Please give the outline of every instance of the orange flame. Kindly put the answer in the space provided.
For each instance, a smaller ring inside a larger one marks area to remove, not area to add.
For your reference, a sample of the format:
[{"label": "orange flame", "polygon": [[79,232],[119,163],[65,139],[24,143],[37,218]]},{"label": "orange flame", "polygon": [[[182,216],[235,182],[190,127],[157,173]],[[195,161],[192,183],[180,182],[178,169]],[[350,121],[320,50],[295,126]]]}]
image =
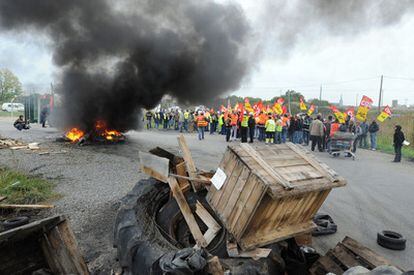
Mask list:
[{"label": "orange flame", "polygon": [[73,142],[75,142],[77,141],[84,136],[85,133],[77,128],[73,128],[68,132],[66,134],[66,138],[67,138]]},{"label": "orange flame", "polygon": [[118,131],[114,130],[105,130],[105,131],[102,135],[108,140],[113,140],[114,138],[115,137],[119,137],[123,135]]}]

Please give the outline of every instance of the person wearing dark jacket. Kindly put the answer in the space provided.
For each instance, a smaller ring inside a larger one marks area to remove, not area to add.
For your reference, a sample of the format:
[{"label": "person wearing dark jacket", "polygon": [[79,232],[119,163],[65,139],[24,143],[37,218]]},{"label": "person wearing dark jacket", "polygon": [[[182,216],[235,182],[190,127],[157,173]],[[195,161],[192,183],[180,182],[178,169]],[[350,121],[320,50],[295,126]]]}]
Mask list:
[{"label": "person wearing dark jacket", "polygon": [[251,112],[249,115],[248,123],[249,133],[250,141],[248,142],[253,143],[254,137],[254,135],[256,123],[254,116],[255,115]]},{"label": "person wearing dark jacket", "polygon": [[393,162],[400,162],[401,160],[401,150],[405,139],[404,134],[401,130],[403,128],[399,125],[395,126],[395,131],[393,139],[393,143],[395,151],[395,157]]},{"label": "person wearing dark jacket", "polygon": [[370,140],[371,150],[375,151],[377,147],[377,132],[379,131],[379,127],[375,120],[374,119],[370,125],[369,124],[368,130],[370,134]]}]

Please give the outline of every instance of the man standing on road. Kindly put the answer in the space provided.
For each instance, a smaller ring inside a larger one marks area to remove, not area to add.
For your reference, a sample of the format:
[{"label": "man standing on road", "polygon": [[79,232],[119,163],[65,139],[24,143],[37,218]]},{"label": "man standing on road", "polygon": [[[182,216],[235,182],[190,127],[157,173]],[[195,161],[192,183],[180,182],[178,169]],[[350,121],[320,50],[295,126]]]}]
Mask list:
[{"label": "man standing on road", "polygon": [[273,143],[274,141],[275,130],[276,126],[275,122],[271,113],[269,113],[269,115],[268,120],[267,120],[265,125],[266,139],[265,144]]},{"label": "man standing on road", "polygon": [[404,133],[400,130],[403,128],[399,125],[396,125],[395,127],[395,131],[393,139],[394,146],[395,152],[395,157],[393,161],[394,162],[401,162],[401,151],[405,138]]},{"label": "man standing on road", "polygon": [[247,137],[248,125],[249,115],[248,117],[246,111],[244,111],[242,118],[240,132],[241,137],[241,141],[242,143],[246,143],[247,141]]},{"label": "man standing on road", "polygon": [[377,132],[379,131],[379,127],[375,120],[373,120],[371,124],[369,126],[368,130],[370,134],[370,140],[371,150],[375,151],[377,147]]},{"label": "man standing on road", "polygon": [[362,134],[359,140],[359,147],[362,148],[367,148],[368,146],[367,138],[368,132],[368,125],[365,119],[360,125]]},{"label": "man standing on road", "polygon": [[318,114],[316,119],[312,121],[311,125],[310,126],[310,137],[312,142],[311,145],[311,150],[314,151],[316,144],[318,145],[318,149],[321,153],[323,151],[322,146],[322,139],[324,135],[324,126],[322,121],[321,120],[321,115]]},{"label": "man standing on road", "polygon": [[198,116],[196,118],[198,132],[198,136],[199,140],[205,139],[204,138],[204,133],[205,129],[208,124],[208,123],[205,116],[203,112],[200,112]]},{"label": "man standing on road", "polygon": [[236,140],[237,136],[237,129],[238,117],[236,113],[236,112],[232,111],[234,112],[230,115],[231,121],[231,140],[234,141]]},{"label": "man standing on road", "polygon": [[256,120],[254,116],[253,112],[250,112],[248,122],[249,131],[250,143],[253,143],[255,131],[256,125]]}]

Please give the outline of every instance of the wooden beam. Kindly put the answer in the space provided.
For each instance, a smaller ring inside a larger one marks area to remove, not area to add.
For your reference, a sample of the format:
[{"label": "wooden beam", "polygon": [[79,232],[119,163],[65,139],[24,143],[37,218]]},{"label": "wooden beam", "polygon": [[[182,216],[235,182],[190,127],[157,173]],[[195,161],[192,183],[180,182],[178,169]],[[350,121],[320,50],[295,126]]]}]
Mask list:
[{"label": "wooden beam", "polygon": [[143,172],[163,182],[167,182],[167,180],[169,173],[169,163],[170,163],[169,159],[161,157],[159,157],[155,155],[143,152],[140,151],[139,154],[141,169]]},{"label": "wooden beam", "polygon": [[292,187],[288,181],[279,174],[268,164],[267,163],[249,144],[242,143],[241,145],[240,143],[240,147],[254,159],[269,175],[286,189],[292,189]]},{"label": "wooden beam", "polygon": [[151,168],[147,167],[142,165],[141,167],[141,171],[146,174],[153,178],[154,178],[162,182],[167,183],[168,181],[167,177],[166,177],[163,175],[162,175]]},{"label": "wooden beam", "polygon": [[301,224],[295,224],[283,227],[276,231],[274,230],[267,232],[256,232],[252,234],[246,236],[241,239],[239,243],[242,249],[247,250],[273,243],[303,234],[312,231],[317,226],[311,221],[309,222],[305,222]]},{"label": "wooden beam", "polygon": [[170,174],[169,176],[176,178],[179,180],[180,179],[202,183],[207,185],[211,185],[211,181],[209,179],[197,178],[188,177],[175,174]]},{"label": "wooden beam", "polygon": [[54,205],[46,204],[41,204],[43,205],[38,204],[32,205],[34,204],[0,204],[0,209],[13,209],[17,208],[22,209],[47,209],[54,208]]},{"label": "wooden beam", "polygon": [[230,242],[228,240],[227,245],[227,252],[229,256],[229,257],[236,258],[252,258],[255,260],[257,260],[261,258],[267,258],[272,250],[267,248],[256,248],[252,250],[244,251],[239,251],[236,243]]},{"label": "wooden beam", "polygon": [[207,243],[201,231],[185,198],[185,197],[180,188],[177,181],[174,177],[169,177],[168,182],[179,207],[190,230],[196,242],[197,246],[202,247],[206,247]]},{"label": "wooden beam", "polygon": [[211,242],[216,236],[219,231],[220,231],[221,227],[217,222],[198,200],[196,206],[196,213],[208,228],[204,235],[204,239],[206,240],[208,246]]},{"label": "wooden beam", "polygon": [[8,198],[7,197],[7,196],[0,196],[0,202]]},{"label": "wooden beam", "polygon": [[[183,154],[183,157],[185,161],[188,173],[191,178],[198,178],[197,170],[190,151],[186,141],[183,135],[181,133],[177,138],[180,147]],[[191,182],[194,192],[196,192],[199,188],[199,184],[195,182]]]},{"label": "wooden beam", "polygon": [[[179,176],[183,177],[187,177],[188,175],[186,170],[186,166],[185,161],[183,161],[175,166],[176,174]],[[180,186],[182,190],[184,186],[190,186],[190,182],[186,179],[177,177],[178,182],[180,185]]]}]

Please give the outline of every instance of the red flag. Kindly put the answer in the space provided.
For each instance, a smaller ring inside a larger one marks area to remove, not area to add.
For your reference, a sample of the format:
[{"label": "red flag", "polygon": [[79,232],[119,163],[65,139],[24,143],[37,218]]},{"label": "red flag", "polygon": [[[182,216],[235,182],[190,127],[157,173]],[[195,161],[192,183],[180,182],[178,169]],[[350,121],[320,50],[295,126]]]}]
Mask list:
[{"label": "red flag", "polygon": [[351,118],[353,118],[355,114],[355,112],[354,107],[351,107],[346,110],[346,114]]},{"label": "red flag", "polygon": [[220,111],[223,113],[227,111],[227,110],[222,104],[220,107]]},{"label": "red flag", "polygon": [[284,99],[281,97],[277,99],[277,103],[281,105],[285,104],[284,103]]},{"label": "red flag", "polygon": [[329,107],[333,113],[339,112],[338,108],[336,106],[332,105]]},{"label": "red flag", "polygon": [[287,107],[286,106],[282,106],[283,114],[282,112],[283,115],[287,113]]}]

